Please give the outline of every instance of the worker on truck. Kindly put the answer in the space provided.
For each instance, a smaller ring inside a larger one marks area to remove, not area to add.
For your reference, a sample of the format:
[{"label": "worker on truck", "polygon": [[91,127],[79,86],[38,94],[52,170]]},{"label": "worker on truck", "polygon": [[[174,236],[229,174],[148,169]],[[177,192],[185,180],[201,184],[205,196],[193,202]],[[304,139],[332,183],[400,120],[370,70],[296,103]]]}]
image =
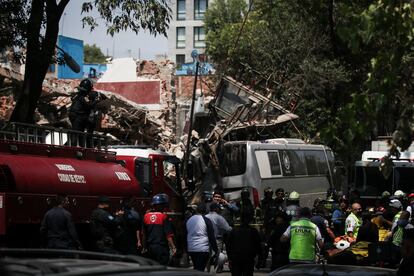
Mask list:
[{"label": "worker on truck", "polygon": [[94,108],[96,97],[90,97],[91,92],[92,94],[93,84],[90,79],[86,78],[81,81],[78,87],[78,91],[72,99],[72,103],[69,110],[69,117],[73,130],[79,131],[83,132],[88,126],[88,122],[89,116]]}]

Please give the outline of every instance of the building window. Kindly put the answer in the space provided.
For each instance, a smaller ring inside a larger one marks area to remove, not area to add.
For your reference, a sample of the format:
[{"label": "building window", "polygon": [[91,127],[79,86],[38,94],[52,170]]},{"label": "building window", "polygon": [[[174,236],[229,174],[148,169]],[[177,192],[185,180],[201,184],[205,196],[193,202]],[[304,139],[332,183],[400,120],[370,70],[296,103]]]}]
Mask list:
[{"label": "building window", "polygon": [[205,48],[206,44],[205,43],[205,31],[204,27],[194,27],[194,47],[197,48]]},{"label": "building window", "polygon": [[185,27],[177,27],[177,39],[176,48],[185,48]]},{"label": "building window", "polygon": [[194,19],[197,20],[204,20],[205,16],[205,13],[207,9],[208,5],[208,0],[194,0]]},{"label": "building window", "polygon": [[185,64],[185,55],[183,54],[177,54],[176,57],[176,63],[177,67],[181,66],[184,62]]},{"label": "building window", "polygon": [[186,1],[184,0],[177,0],[177,20],[185,20],[186,18]]}]

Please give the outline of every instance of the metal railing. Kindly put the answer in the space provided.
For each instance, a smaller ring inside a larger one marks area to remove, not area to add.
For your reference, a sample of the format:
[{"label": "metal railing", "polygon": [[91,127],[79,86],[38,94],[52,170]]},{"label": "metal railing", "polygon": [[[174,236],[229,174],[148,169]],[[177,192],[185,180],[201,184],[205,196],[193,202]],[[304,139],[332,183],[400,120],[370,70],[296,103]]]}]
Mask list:
[{"label": "metal railing", "polygon": [[72,130],[45,126],[41,126],[23,123],[19,123],[11,122],[4,126],[0,131],[0,139],[5,140],[43,144],[77,147],[102,149],[106,150],[108,142],[107,137],[108,136]]}]

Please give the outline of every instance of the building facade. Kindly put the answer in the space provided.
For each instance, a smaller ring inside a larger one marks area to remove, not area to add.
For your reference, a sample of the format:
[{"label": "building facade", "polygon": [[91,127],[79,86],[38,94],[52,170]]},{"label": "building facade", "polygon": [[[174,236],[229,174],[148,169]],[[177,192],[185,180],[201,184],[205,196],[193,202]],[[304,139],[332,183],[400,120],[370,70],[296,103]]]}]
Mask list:
[{"label": "building facade", "polygon": [[205,34],[204,21],[205,13],[208,7],[209,0],[173,0],[171,8],[172,10],[172,18],[169,29],[168,36],[169,58],[179,66],[184,63],[192,62],[191,53],[192,49],[197,49],[199,53],[204,53],[205,47]]}]

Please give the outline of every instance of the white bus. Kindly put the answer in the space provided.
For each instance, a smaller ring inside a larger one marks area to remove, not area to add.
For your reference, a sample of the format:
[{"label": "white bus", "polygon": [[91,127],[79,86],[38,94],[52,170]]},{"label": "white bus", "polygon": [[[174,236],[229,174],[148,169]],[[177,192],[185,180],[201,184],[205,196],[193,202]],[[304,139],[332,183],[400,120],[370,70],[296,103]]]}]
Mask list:
[{"label": "white bus", "polygon": [[287,192],[297,191],[301,195],[300,200],[301,206],[312,206],[315,198],[319,197],[324,198],[328,190],[333,187],[332,182],[332,175],[334,164],[334,156],[331,149],[323,145],[319,145],[307,144],[303,141],[298,139],[289,139],[282,138],[276,139],[266,140],[262,142],[256,141],[246,141],[226,142],[223,146],[220,156],[222,161],[220,165],[223,189],[226,197],[231,200],[236,200],[240,199],[240,191],[245,186],[250,186],[255,206],[263,196],[263,190],[267,187],[271,187],[274,191],[278,188],[282,188]]}]

